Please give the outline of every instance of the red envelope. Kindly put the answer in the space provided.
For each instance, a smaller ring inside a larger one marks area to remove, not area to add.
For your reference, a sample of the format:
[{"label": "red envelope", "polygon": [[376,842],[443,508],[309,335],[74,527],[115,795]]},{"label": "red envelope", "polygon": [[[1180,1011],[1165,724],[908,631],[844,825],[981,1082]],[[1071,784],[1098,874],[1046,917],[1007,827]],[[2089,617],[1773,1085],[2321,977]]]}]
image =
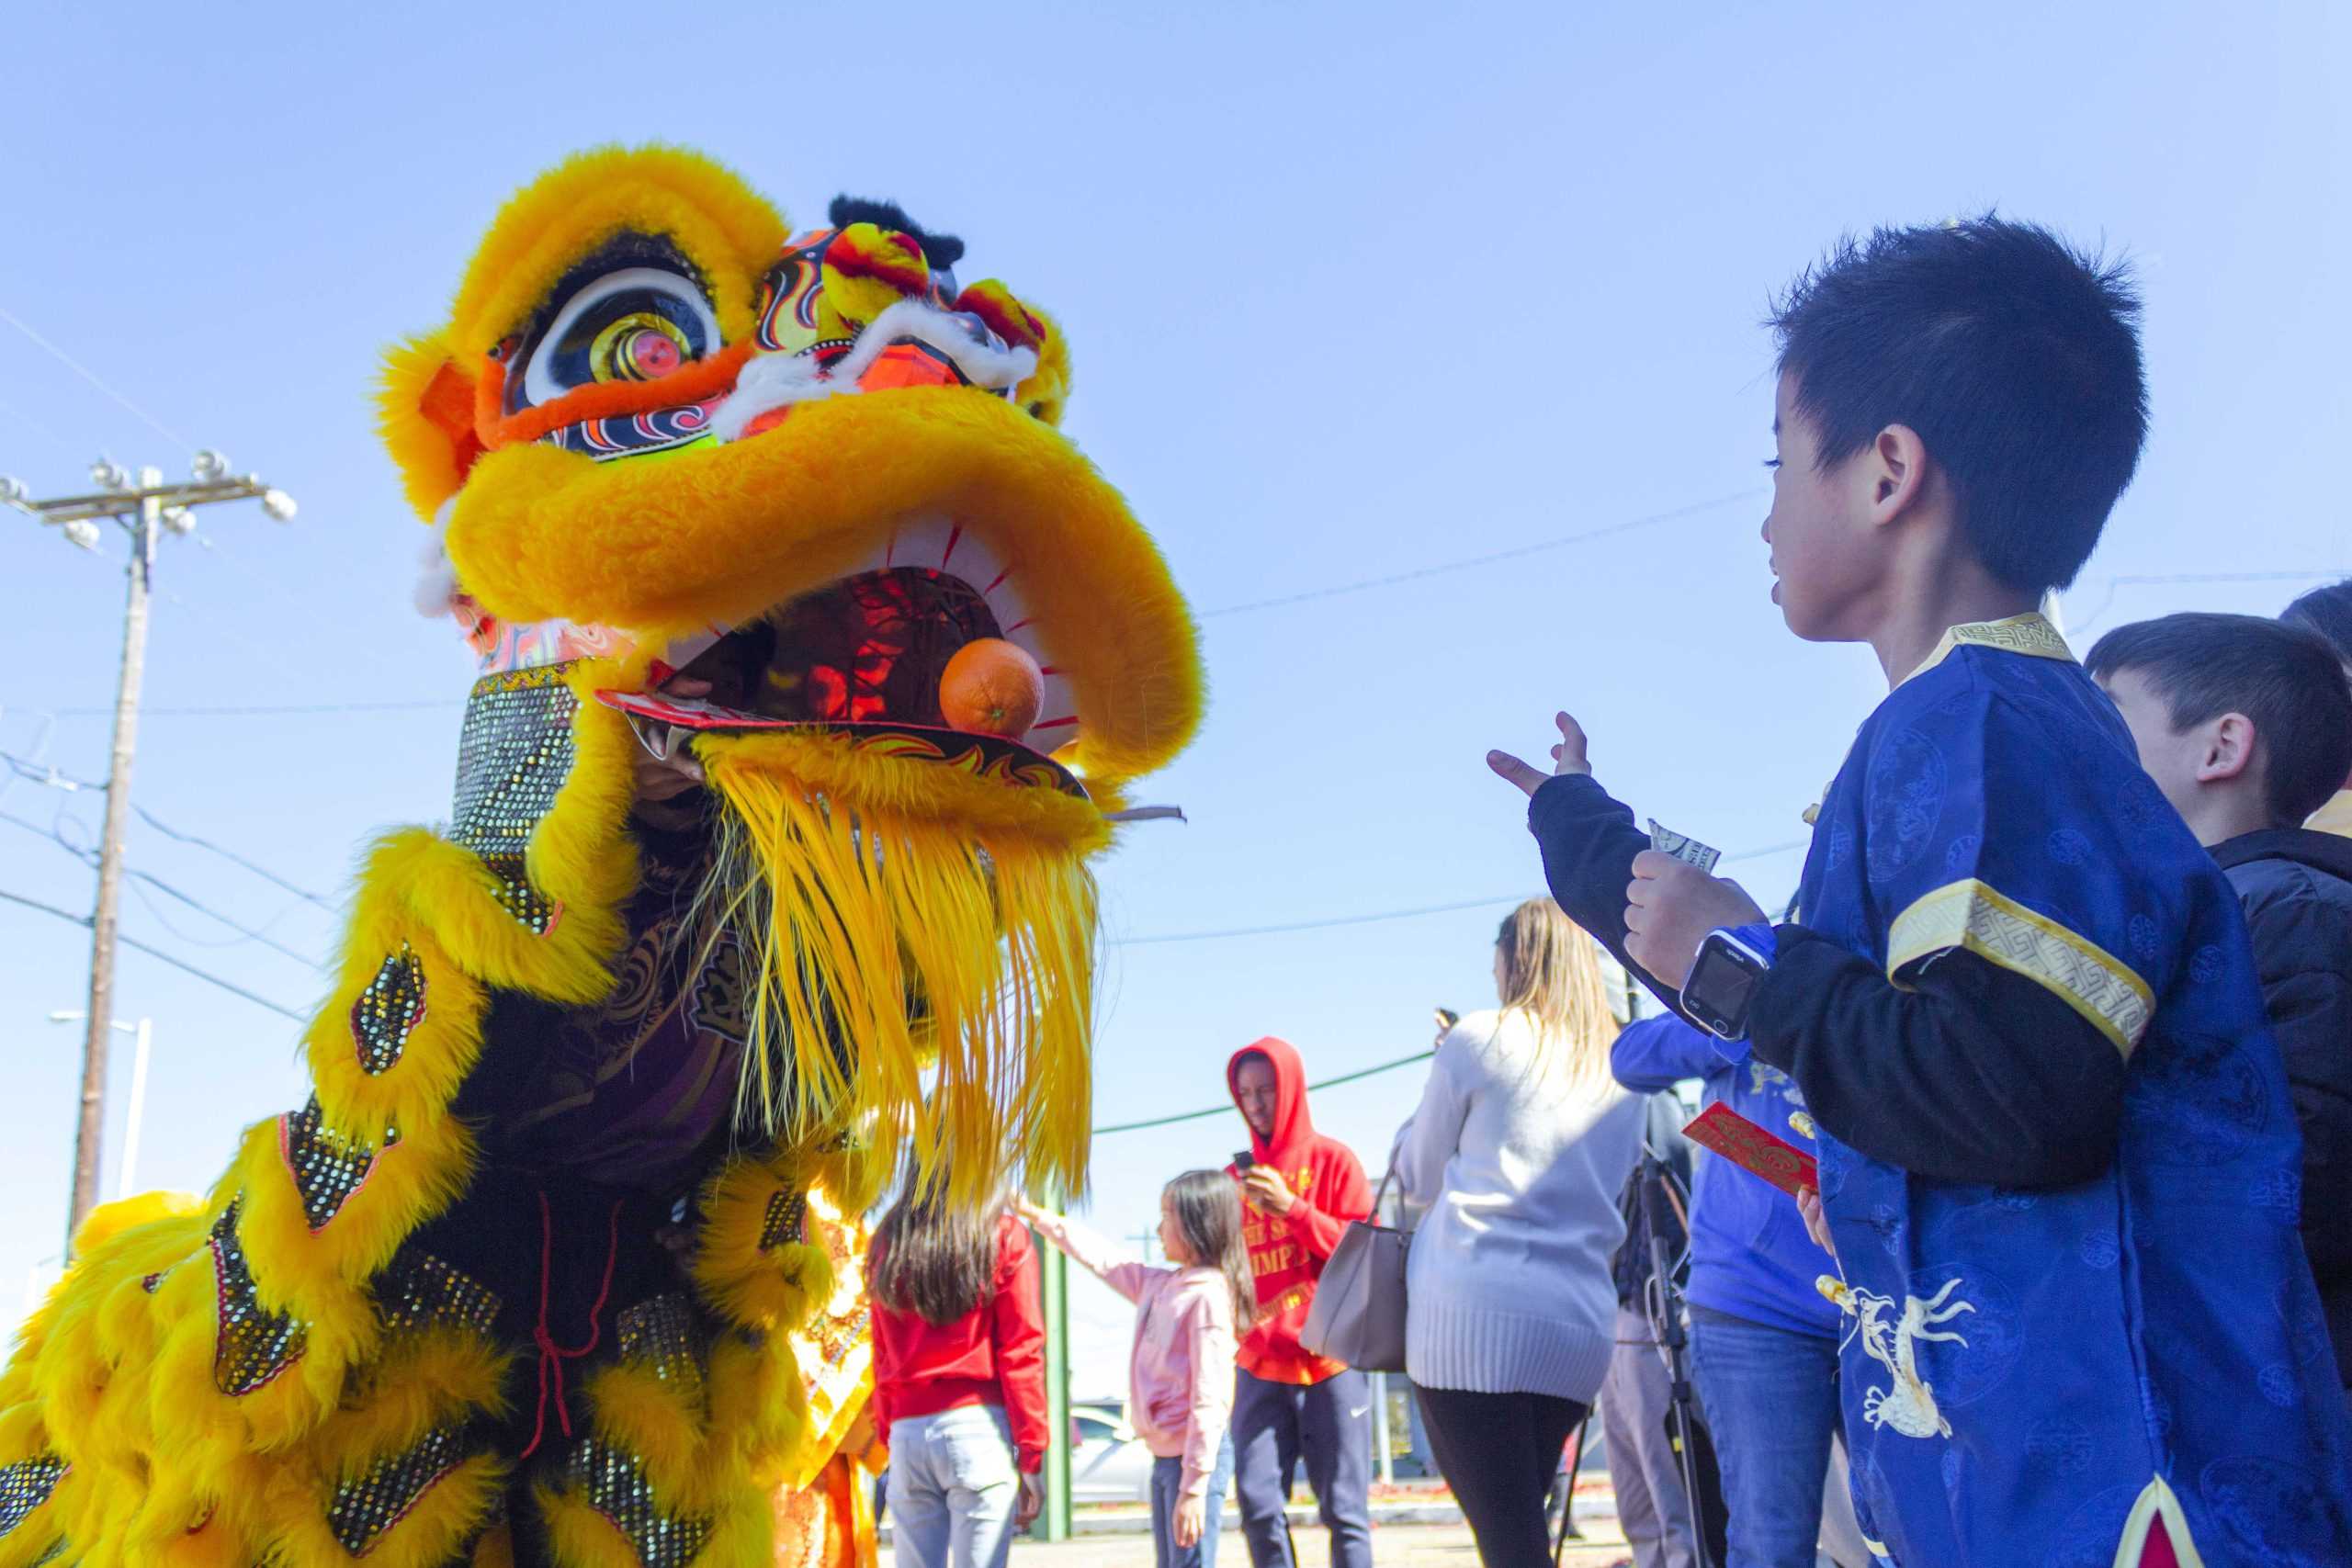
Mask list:
[{"label": "red envelope", "polygon": [[1804,1190],[1819,1189],[1816,1158],[1720,1102],[1709,1106],[1682,1129],[1689,1138],[1757,1175],[1793,1197]]}]

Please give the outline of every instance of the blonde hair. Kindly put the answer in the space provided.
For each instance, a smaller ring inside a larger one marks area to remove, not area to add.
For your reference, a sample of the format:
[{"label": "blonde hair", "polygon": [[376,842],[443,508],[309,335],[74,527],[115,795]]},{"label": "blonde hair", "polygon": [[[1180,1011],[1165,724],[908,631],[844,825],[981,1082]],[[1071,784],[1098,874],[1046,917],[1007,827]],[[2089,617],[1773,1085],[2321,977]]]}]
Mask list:
[{"label": "blonde hair", "polygon": [[1502,922],[1498,938],[1502,1011],[1521,1013],[1532,1026],[1538,1040],[1539,1070],[1561,1072],[1579,1087],[1607,1078],[1607,1053],[1620,1028],[1611,1011],[1597,944],[1548,897],[1523,902]]}]

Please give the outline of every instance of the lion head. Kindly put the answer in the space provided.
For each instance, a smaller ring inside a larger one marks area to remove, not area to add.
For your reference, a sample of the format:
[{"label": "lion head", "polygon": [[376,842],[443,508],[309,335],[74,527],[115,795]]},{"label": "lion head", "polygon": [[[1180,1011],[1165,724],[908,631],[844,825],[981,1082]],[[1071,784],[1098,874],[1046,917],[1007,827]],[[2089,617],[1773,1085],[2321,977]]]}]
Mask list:
[{"label": "lion head", "polygon": [[[1094,897],[1085,861],[1104,845],[1131,781],[1172,758],[1197,726],[1202,686],[1191,620],[1158,552],[1114,491],[1057,428],[1069,389],[1069,353],[1057,324],[1000,282],[958,283],[962,242],[926,231],[888,202],[837,199],[827,227],[798,232],[734,175],[695,152],[650,148],[576,155],[520,192],[499,215],[467,270],[447,324],[390,355],[381,423],[412,502],[436,532],[428,607],[452,613],[483,661],[484,691],[539,671],[562,671],[566,725],[628,725],[649,750],[689,750],[709,781],[717,846],[710,896],[748,976],[745,1093],[773,1123],[820,1128],[867,1121],[913,1134],[928,1156],[952,1145],[975,1184],[1017,1167],[1074,1181],[1082,1170]],[[941,690],[951,660],[984,643],[1035,678],[1035,711],[959,729]],[[628,766],[626,746],[567,752],[572,771]],[[469,744],[476,773],[503,769],[496,746]]]}]

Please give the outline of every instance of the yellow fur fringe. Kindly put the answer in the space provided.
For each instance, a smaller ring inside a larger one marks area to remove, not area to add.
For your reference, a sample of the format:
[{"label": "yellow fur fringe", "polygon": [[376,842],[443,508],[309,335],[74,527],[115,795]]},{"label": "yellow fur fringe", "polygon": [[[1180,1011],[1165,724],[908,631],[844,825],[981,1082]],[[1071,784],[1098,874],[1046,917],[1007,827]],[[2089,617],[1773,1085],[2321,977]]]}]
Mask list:
[{"label": "yellow fur fringe", "polygon": [[806,1193],[808,1182],[793,1162],[741,1157],[732,1160],[706,1184],[702,1202],[703,1222],[693,1263],[694,1279],[703,1298],[734,1325],[780,1334],[797,1325],[813,1307],[828,1299],[831,1287],[831,1263],[822,1248],[794,1240],[763,1250],[760,1240],[772,1201]]},{"label": "yellow fur fringe", "polygon": [[724,339],[731,344],[750,336],[755,286],[787,238],[784,216],[732,173],[703,154],[677,147],[598,148],[572,155],[517,192],[502,209],[470,262],[452,309],[447,338],[458,354],[481,355],[526,322],[568,269],[601,243],[624,231],[669,239],[701,275]]},{"label": "yellow fur fringe", "polygon": [[907,517],[945,514],[1022,570],[1023,600],[1053,662],[1072,684],[1082,725],[1072,761],[1090,783],[1110,787],[1164,764],[1186,745],[1202,715],[1203,684],[1193,623],[1162,558],[1116,491],[1061,434],[1008,402],[961,388],[914,388],[829,398],[797,405],[783,425],[751,441],[683,451],[661,462],[604,463],[538,442],[495,450],[478,462],[451,514],[446,543],[466,590],[491,612],[521,623],[558,616],[628,628],[650,647],[713,626],[738,625],[866,565]]},{"label": "yellow fur fringe", "polygon": [[[866,757],[849,768],[840,738],[793,736],[698,742],[709,783],[725,805],[714,896],[729,901],[717,912],[745,947],[750,1034],[741,1100],[788,1145],[841,1126],[872,1126],[885,1147],[904,1137],[920,1182],[942,1182],[957,1201],[980,1201],[1014,1175],[1077,1191],[1084,1185],[1091,1094],[1088,1066],[1097,895],[1083,857],[1102,841],[1102,821],[1081,800],[974,779],[920,762]],[[1004,823],[977,826],[940,815],[945,795],[994,789]]]}]

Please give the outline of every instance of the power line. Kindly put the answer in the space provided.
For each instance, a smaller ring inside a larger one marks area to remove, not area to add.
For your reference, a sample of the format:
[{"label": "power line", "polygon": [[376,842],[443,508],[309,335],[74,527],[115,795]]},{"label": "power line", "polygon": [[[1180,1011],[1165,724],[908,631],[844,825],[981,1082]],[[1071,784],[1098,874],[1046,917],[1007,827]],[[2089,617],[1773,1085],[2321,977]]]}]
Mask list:
[{"label": "power line", "polygon": [[[241,941],[257,942],[313,968],[323,969],[325,964],[226,915],[148,872],[129,868],[125,874],[138,883],[156,889],[234,932]],[[96,852],[73,842],[54,825],[47,829],[12,813],[0,811],[0,821],[45,839],[88,868],[96,864]],[[142,891],[134,887],[141,901],[168,933],[185,942],[213,948],[237,945],[236,942],[216,942],[195,937],[175,926]]]},{"label": "power line", "polygon": [[[298,1022],[308,1021],[303,1014],[254,992],[128,934],[118,937],[122,943],[242,998]],[[87,930],[93,923],[90,919],[52,905],[0,888],[0,898],[65,920]]]},{"label": "power line", "polygon": [[[260,716],[454,709],[464,706],[465,698],[376,702],[281,705],[155,706],[141,708],[141,717],[164,716]],[[97,707],[68,707],[40,711],[61,717],[108,716],[112,709]]]},{"label": "power line", "polygon": [[77,360],[4,308],[0,308],[0,318],[107,396],[183,451],[193,455],[193,445],[164,425]]},{"label": "power line", "polygon": [[[172,840],[204,850],[278,887],[323,908],[333,910],[339,908],[332,899],[302,887],[240,854],[203,838],[171,827],[145,807],[133,805],[133,809],[146,824]],[[85,780],[5,752],[0,752],[0,765],[6,765],[15,779],[74,789],[103,793],[107,786],[101,783]]]},{"label": "power line", "polygon": [[330,899],[299,886],[235,852],[199,837],[173,829],[157,818],[144,807],[133,807],[146,824],[171,839],[206,851],[320,908],[333,910],[338,907]]},{"label": "power line", "polygon": [[2302,581],[2352,578],[2352,570],[2339,569],[2334,570],[2247,571],[2116,575],[2106,578],[2107,594],[2091,613],[2078,619],[2069,616],[2065,633],[2078,635],[2102,618],[2113,604],[2121,587],[2218,583]]},{"label": "power line", "polygon": [[[1159,944],[1271,935],[1378,922],[1521,903],[1529,896],[1522,892],[1461,901],[1255,927],[1214,929],[1112,939],[1104,944],[1116,947]],[[1720,863],[1756,859],[1808,847],[1811,839],[1801,839],[1724,855]]]},{"label": "power line", "polygon": [[[1108,1125],[1092,1129],[1092,1135],[1101,1136],[1173,1124],[1221,1115],[1233,1111],[1234,1106],[1227,1104],[1148,1120]],[[1434,1050],[1425,1050],[1409,1055],[1305,1086],[1308,1092],[1321,1091],[1429,1059],[1434,1055]]]},{"label": "power line", "polygon": [[[1438,563],[1401,572],[1198,612],[1203,620],[1317,601],[1498,564],[1676,520],[1739,501],[1756,499],[1759,493],[1749,490],[1578,533],[1485,555]],[[465,705],[462,697],[346,703],[165,705],[142,707],[142,717],[255,717],[454,710]],[[2109,608],[2117,587],[2165,584],[2319,581],[2352,576],[2352,568],[2327,571],[2212,572],[2118,576],[2105,580],[2111,591],[2097,610],[2068,629],[2080,631]],[[52,717],[109,716],[110,707],[77,706],[49,709],[25,709]]]},{"label": "power line", "polygon": [[1476,557],[1442,562],[1404,571],[1199,612],[1202,620],[1341,596],[1521,558],[1685,518],[1736,502],[1758,500],[1764,492],[1750,489],[1585,531]]},{"label": "power line", "polygon": [[[177,888],[143,871],[132,870],[127,874],[138,882],[164,894],[236,933],[239,941],[257,942],[300,963],[322,971],[327,966],[321,959],[296,950],[259,931],[229,918]],[[226,947],[239,944],[235,942],[214,942],[197,938],[173,927],[153,902],[141,895],[141,901],[167,931],[183,941],[205,946]]]}]

